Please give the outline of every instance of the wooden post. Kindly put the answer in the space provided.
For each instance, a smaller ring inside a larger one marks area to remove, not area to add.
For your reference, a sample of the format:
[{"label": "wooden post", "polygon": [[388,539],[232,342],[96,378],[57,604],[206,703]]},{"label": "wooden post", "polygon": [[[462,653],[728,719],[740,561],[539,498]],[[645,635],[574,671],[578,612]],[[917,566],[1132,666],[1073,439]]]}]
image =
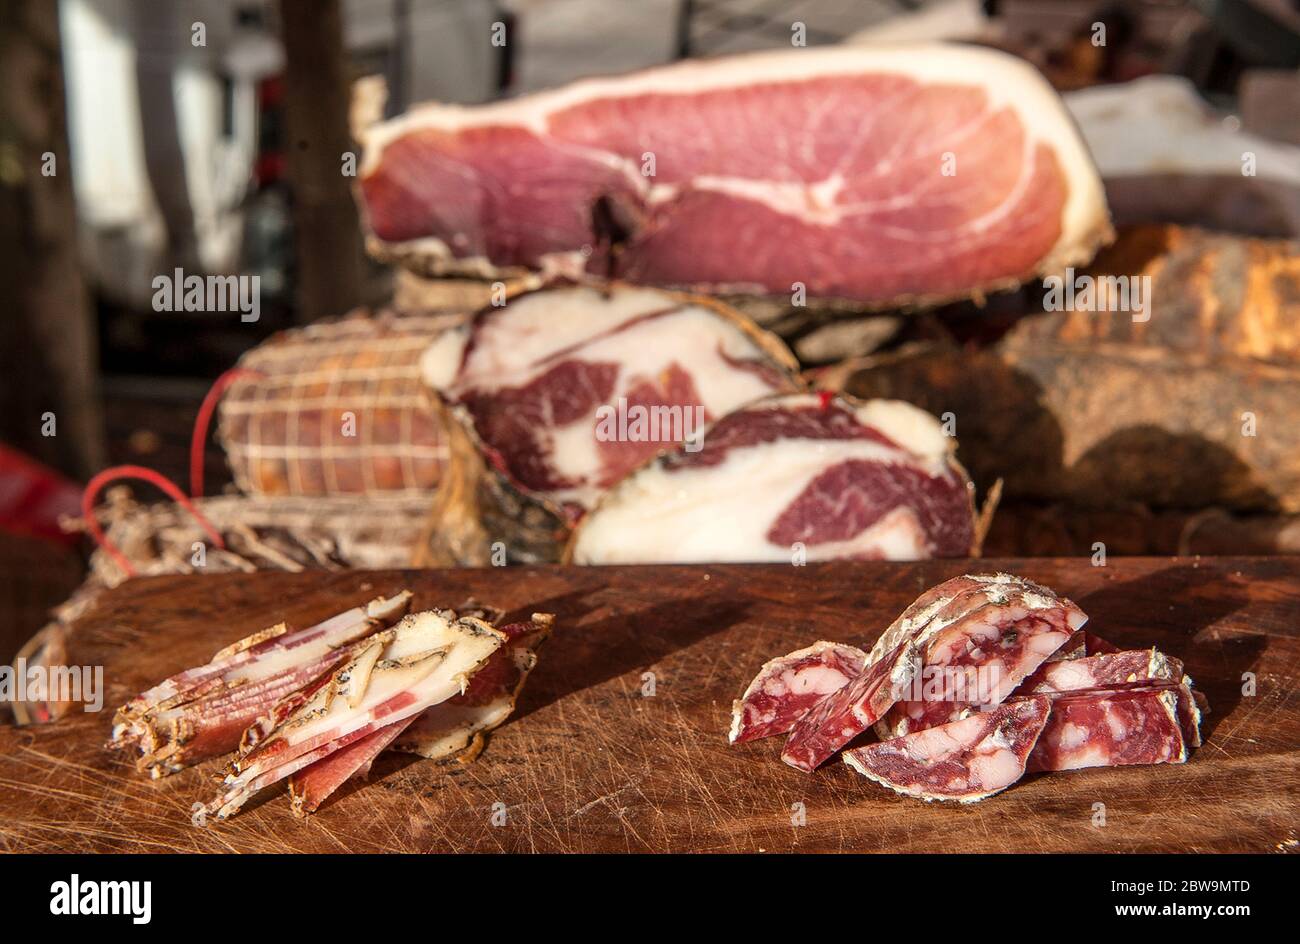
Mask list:
[{"label": "wooden post", "polygon": [[318,0],[309,4],[298,0],[282,0],[279,6],[286,61],[285,105],[287,165],[292,196],[297,266],[296,282],[297,320],[304,322],[342,314],[361,301],[364,257],[357,210],[350,190],[354,178],[343,175],[343,154],[353,148],[347,125],[350,78],[343,42],[342,21],[339,0]]},{"label": "wooden post", "polygon": [[68,148],[57,4],[40,0],[0,0],[0,297],[5,301],[0,317],[0,439],[73,476],[85,478],[104,465],[103,421],[98,396],[96,330],[78,259],[75,208]]}]

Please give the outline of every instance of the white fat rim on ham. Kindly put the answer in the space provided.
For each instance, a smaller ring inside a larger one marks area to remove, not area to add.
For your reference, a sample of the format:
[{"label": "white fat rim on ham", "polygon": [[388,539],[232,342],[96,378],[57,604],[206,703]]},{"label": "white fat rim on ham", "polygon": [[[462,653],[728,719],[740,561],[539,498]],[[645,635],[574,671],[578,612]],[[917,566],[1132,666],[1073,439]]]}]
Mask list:
[{"label": "white fat rim on ham", "polygon": [[[711,60],[691,60],[621,76],[583,80],[556,90],[479,106],[424,105],[394,119],[371,127],[366,134],[362,176],[375,172],[386,146],[407,133],[429,128],[450,132],[489,125],[522,127],[544,136],[550,114],[585,102],[649,94],[690,95],[710,90],[809,80],[828,76],[877,74],[902,76],[925,82],[979,87],[987,95],[991,109],[1010,108],[1026,130],[1026,147],[1044,143],[1055,153],[1069,187],[1057,242],[1040,263],[1040,271],[1050,273],[1090,258],[1095,242],[1109,227],[1102,183],[1081,136],[1059,96],[1037,70],[1023,60],[995,50],[955,44],[919,43],[892,46],[838,47],[757,53]],[[811,195],[833,186],[833,181],[810,182],[796,198],[765,181],[763,191],[749,189],[754,181],[726,179],[691,183],[771,204],[779,211],[816,205]],[[660,197],[634,161],[584,147],[582,151],[622,171],[650,203]],[[451,251],[441,239],[426,237],[393,245],[452,259]],[[487,259],[455,259],[457,267],[493,273],[496,269]],[[574,252],[546,264],[559,271],[575,266]],[[834,226],[838,215],[833,213],[808,219]]]},{"label": "white fat rim on ham", "polygon": [[[827,468],[852,459],[909,466],[932,476],[948,475],[951,444],[932,415],[902,401],[868,401],[853,411],[863,425],[874,427],[906,450],[867,440],[824,440],[792,438],[730,449],[720,466],[666,470],[662,463],[653,463],[621,482],[583,525],[574,548],[575,563],[683,563],[731,561],[756,562],[789,561],[793,548],[770,543],[766,535],[779,515]],[[911,509],[898,507],[848,541],[818,543],[806,547],[807,561],[859,555],[878,555],[891,560],[913,560],[931,557],[925,534]],[[781,397],[746,409],[790,410],[820,404],[818,396],[800,394]]]}]

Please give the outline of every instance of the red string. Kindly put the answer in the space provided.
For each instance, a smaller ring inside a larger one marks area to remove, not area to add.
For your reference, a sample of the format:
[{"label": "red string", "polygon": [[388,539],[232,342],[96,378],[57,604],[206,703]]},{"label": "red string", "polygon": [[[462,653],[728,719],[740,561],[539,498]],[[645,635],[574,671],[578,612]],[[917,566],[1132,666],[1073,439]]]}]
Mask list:
[{"label": "red string", "polygon": [[822,390],[816,392],[819,400],[820,409],[824,411],[829,409],[834,397],[834,393],[830,391]]},{"label": "red string", "polygon": [[236,381],[241,379],[264,376],[261,372],[248,368],[234,367],[221,374],[216,380],[203,400],[196,418],[191,440],[190,459],[190,487],[192,496],[198,498],[203,496],[204,486],[204,455],[208,431],[212,415],[224,392]]},{"label": "red string", "polygon": [[216,546],[224,550],[225,544],[220,534],[206,517],[201,513],[175,484],[159,473],[146,467],[131,465],[109,467],[95,475],[87,484],[82,496],[81,505],[83,518],[93,539],[99,547],[109,554],[128,576],[135,577],[137,572],[127,559],[103,531],[94,513],[94,503],[98,494],[107,483],[120,478],[134,478],[151,483],[166,493],[189,512],[194,517]]}]

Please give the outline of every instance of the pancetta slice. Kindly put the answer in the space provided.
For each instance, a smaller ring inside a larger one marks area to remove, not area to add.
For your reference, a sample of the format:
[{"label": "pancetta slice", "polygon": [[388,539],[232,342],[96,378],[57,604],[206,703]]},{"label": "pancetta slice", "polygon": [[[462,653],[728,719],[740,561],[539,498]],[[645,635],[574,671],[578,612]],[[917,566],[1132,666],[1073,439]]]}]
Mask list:
[{"label": "pancetta slice", "polygon": [[803,716],[826,697],[839,690],[861,673],[866,665],[867,653],[847,644],[819,641],[813,645],[771,660],[764,664],[739,699],[734,701],[729,743],[737,743],[788,733]]},{"label": "pancetta slice", "polygon": [[931,800],[945,800],[971,804],[1004,790],[1024,776],[1026,763],[1049,718],[1051,703],[1044,695],[1011,701],[984,712],[977,712],[965,718],[896,738],[847,751],[842,758],[852,769],[900,794]]},{"label": "pancetta slice", "polygon": [[485,744],[485,735],[503,724],[513,712],[519,695],[528,676],[537,663],[537,649],[551,633],[553,615],[537,613],[525,622],[509,623],[498,628],[510,641],[491,656],[487,662],[470,680],[464,692],[428,709],[403,730],[394,745],[394,749],[419,755],[427,759],[441,760],[453,757],[465,762],[475,759]]},{"label": "pancetta slice", "polygon": [[530,621],[507,624],[498,628],[510,641],[491,655],[469,681],[465,691],[416,715],[401,719],[341,748],[290,777],[289,788],[293,813],[300,816],[313,812],[347,780],[366,777],[375,759],[388,747],[438,760],[455,756],[464,761],[472,760],[483,748],[486,733],[500,726],[509,717],[529,672],[536,666],[536,649],[549,634],[554,618],[549,614],[534,614]]},{"label": "pancetta slice", "polygon": [[411,716],[376,730],[358,740],[353,741],[290,776],[287,782],[293,815],[300,817],[316,811],[324,801],[348,780],[367,776],[374,761],[418,716]]},{"label": "pancetta slice", "polygon": [[157,778],[192,764],[235,750],[245,730],[285,697],[332,670],[368,638],[397,621],[408,609],[412,593],[403,591],[390,598],[381,597],[302,630],[292,631],[282,623],[246,638],[218,652],[209,663],[176,674],[132,699],[117,711],[109,748],[139,750],[138,768]]},{"label": "pancetta slice", "polygon": [[207,813],[221,819],[233,814],[258,791],[282,780],[392,724],[414,716],[465,691],[471,678],[509,639],[488,623],[446,611],[427,611],[403,618],[396,626],[373,636],[341,667],[281,702],[268,720],[246,731],[239,753],[229,767],[222,794],[205,807]]},{"label": "pancetta slice", "polygon": [[872,653],[880,652],[882,646],[908,638],[921,648],[923,663],[908,698],[897,703],[875,727],[882,741],[957,720],[979,709],[999,705],[1029,675],[1065,644],[1087,619],[1075,603],[1057,596],[1053,591],[1014,575],[997,574],[956,577],[924,594],[881,637]]},{"label": "pancetta slice", "polygon": [[953,456],[955,444],[932,416],[902,401],[856,401],[828,395],[797,394],[766,399],[728,414],[706,430],[699,449],[674,449],[642,467],[610,491],[574,534],[567,556],[582,564],[808,561],[853,558],[902,560],[968,556],[978,548],[972,484]]}]

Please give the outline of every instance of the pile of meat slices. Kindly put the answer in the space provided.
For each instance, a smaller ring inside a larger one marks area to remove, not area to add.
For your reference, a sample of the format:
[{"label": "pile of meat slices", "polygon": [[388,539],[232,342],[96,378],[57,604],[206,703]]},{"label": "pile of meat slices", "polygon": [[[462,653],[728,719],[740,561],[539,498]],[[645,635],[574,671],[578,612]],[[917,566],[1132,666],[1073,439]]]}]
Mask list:
[{"label": "pile of meat slices", "polygon": [[412,593],[403,591],[389,598],[381,597],[302,630],[292,631],[283,623],[246,638],[218,652],[209,663],[176,674],[133,698],[116,713],[109,748],[138,751],[137,768],[158,778],[200,762],[234,752],[219,796],[195,811],[222,819],[234,814],[256,793],[287,780],[294,814],[312,813],[347,780],[366,777],[375,758],[389,747],[434,759],[472,760],[483,747],[485,734],[506,721],[554,619],[548,614],[534,614],[529,621],[497,625],[486,619],[442,609],[408,614]]},{"label": "pile of meat slices", "polygon": [[869,654],[847,644],[822,642],[768,662],[733,707],[732,744],[788,733],[782,760],[809,773],[873,727],[879,741],[846,750],[841,757],[852,769],[902,795],[973,803],[1008,788],[1028,771],[1059,771],[1091,767],[1184,762],[1201,741],[1198,725],[1208,706],[1177,660],[1153,649],[1124,651],[1081,629],[1087,618],[1073,602],[1018,576],[1000,574],[955,577],[922,595],[885,631]]}]

